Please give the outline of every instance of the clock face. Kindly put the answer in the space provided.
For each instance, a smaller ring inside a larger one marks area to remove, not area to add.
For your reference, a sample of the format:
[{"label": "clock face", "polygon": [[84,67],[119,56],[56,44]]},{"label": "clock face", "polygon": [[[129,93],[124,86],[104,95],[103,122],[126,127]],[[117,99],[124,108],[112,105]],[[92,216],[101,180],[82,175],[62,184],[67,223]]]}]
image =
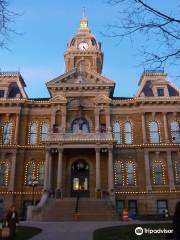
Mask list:
[{"label": "clock face", "polygon": [[83,51],[88,49],[89,46],[88,43],[84,42],[82,42],[78,45],[78,49]]}]

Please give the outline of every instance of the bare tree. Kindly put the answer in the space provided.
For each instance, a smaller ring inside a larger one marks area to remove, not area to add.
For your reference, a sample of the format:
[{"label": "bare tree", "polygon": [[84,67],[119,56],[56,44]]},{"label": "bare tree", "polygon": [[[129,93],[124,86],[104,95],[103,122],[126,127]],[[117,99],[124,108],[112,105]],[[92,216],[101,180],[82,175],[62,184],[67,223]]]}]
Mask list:
[{"label": "bare tree", "polygon": [[9,38],[10,33],[15,31],[11,28],[11,25],[14,20],[14,19],[17,14],[16,13],[9,10],[9,1],[7,0],[0,0],[0,48],[1,48],[5,47]]},{"label": "bare tree", "polygon": [[[172,13],[171,14],[170,9],[168,15],[156,7],[151,5],[152,1],[144,0],[107,0],[107,3],[111,5],[116,7],[119,13],[118,16],[118,20],[113,24],[109,24],[107,29],[106,36],[118,38],[121,41],[128,38],[132,41],[140,35],[143,39],[142,45],[140,50],[139,50],[141,54],[143,54],[145,60],[143,62],[147,65],[155,67],[162,67],[166,65],[173,64],[179,64],[180,56],[180,19],[177,17],[179,13],[180,9],[180,5],[175,5]],[[166,1],[163,2],[166,4]]]}]

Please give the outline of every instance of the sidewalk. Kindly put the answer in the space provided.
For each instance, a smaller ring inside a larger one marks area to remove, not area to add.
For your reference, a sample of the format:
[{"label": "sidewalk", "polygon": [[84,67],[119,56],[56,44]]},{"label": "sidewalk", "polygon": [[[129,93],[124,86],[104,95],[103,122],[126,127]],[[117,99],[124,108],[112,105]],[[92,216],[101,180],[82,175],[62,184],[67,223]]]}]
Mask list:
[{"label": "sidewalk", "polygon": [[[120,221],[112,222],[62,222],[22,222],[21,225],[38,227],[42,229],[42,233],[41,233],[30,240],[65,240],[63,239],[70,240],[93,240],[93,233],[96,229],[113,226],[127,225],[149,223],[154,223],[154,221],[147,221],[132,220],[132,221],[124,222]],[[157,221],[158,223],[163,222],[161,221]]]},{"label": "sidewalk", "polygon": [[121,222],[24,222],[20,224],[22,225],[38,227],[42,229],[42,233],[32,238],[32,240],[65,240],[63,239],[70,240],[93,240],[93,233],[95,229],[111,226],[117,226],[121,224]]}]

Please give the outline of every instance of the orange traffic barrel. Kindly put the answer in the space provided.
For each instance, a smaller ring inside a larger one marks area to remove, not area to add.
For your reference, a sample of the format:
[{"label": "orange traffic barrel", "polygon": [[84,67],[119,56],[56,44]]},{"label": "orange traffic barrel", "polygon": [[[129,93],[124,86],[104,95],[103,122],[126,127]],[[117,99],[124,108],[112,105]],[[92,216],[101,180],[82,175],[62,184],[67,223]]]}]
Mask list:
[{"label": "orange traffic barrel", "polygon": [[124,221],[128,221],[129,220],[128,215],[128,209],[126,207],[124,210],[123,208],[122,215],[122,220]]},{"label": "orange traffic barrel", "polygon": [[77,211],[75,214],[74,212],[73,219],[75,221],[80,221],[80,215]]}]

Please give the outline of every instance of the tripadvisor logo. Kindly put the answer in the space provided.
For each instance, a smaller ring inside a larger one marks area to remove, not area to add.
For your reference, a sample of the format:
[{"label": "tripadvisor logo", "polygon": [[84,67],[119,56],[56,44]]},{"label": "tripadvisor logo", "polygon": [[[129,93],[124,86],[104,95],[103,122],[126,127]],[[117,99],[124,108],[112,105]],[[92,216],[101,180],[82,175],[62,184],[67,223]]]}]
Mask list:
[{"label": "tripadvisor logo", "polygon": [[143,234],[143,228],[141,227],[136,227],[135,230],[135,234],[140,236],[141,235]]},{"label": "tripadvisor logo", "polygon": [[173,233],[173,230],[171,229],[164,229],[166,228],[160,229],[161,228],[157,229],[143,228],[138,226],[138,227],[135,228],[135,234],[139,236],[143,234],[169,234]]}]

